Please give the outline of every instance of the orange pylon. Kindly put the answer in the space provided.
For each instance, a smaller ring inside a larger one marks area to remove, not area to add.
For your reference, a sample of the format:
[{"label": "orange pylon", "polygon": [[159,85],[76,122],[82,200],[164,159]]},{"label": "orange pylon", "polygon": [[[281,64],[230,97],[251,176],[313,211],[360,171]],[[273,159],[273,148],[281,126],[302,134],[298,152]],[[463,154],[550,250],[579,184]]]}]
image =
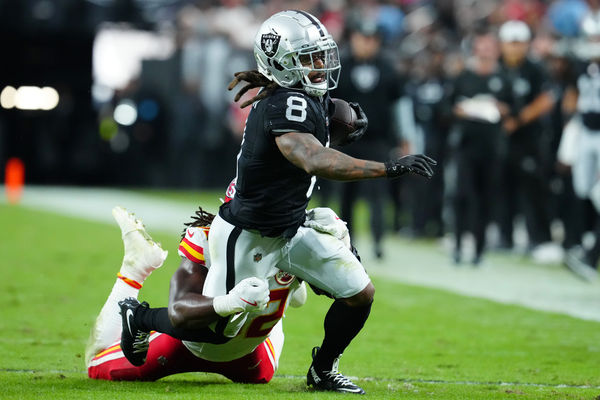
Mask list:
[{"label": "orange pylon", "polygon": [[5,173],[5,186],[7,199],[10,204],[15,204],[19,202],[22,196],[25,179],[25,167],[23,162],[18,158],[10,158],[6,164]]}]

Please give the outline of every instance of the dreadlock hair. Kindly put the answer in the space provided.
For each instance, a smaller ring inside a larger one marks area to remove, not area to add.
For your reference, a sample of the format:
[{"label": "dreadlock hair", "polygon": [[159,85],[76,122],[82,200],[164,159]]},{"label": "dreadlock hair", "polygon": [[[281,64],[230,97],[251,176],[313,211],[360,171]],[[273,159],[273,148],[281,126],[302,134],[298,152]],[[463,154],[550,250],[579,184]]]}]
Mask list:
[{"label": "dreadlock hair", "polygon": [[185,237],[186,233],[188,227],[205,227],[210,226],[215,217],[215,215],[203,210],[200,206],[199,208],[195,213],[195,215],[191,216],[192,221],[190,222],[184,223],[185,227],[181,236],[181,241]]},{"label": "dreadlock hair", "polygon": [[235,102],[239,101],[242,96],[249,90],[258,87],[264,88],[257,95],[241,104],[239,108],[244,108],[250,105],[256,101],[261,100],[269,96],[279,85],[275,82],[270,80],[256,70],[251,70],[249,71],[243,71],[234,73],[234,78],[228,86],[228,90],[231,90],[242,81],[249,82],[237,92],[234,99]]}]

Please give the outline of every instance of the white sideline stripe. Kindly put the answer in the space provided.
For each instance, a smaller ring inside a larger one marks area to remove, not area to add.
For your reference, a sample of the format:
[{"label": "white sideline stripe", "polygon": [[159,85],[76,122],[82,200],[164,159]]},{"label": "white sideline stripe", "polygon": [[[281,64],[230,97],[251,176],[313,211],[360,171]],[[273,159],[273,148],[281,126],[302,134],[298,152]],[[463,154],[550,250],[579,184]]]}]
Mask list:
[{"label": "white sideline stripe", "polygon": [[[586,320],[600,321],[600,281],[591,284],[577,280],[565,269],[557,266],[513,265],[505,258],[496,265],[493,255],[485,259],[482,267],[476,269],[466,265],[459,267],[452,266],[449,261],[450,256],[437,248],[429,246],[412,246],[405,241],[401,243],[388,236],[383,244],[387,257],[382,263],[372,257],[372,246],[370,238],[358,237],[358,247],[370,274],[397,281],[424,287],[433,287],[469,296],[486,299],[501,303],[518,305],[532,309],[559,313]],[[171,201],[123,190],[99,188],[26,186],[21,205],[85,219],[114,224],[110,210],[116,205],[122,205],[142,219],[151,233],[155,230],[179,234],[183,226],[198,205]],[[413,252],[412,261],[418,260],[418,265],[407,265],[402,254],[407,249]],[[0,196],[0,203],[6,202],[4,196]]]},{"label": "white sideline stripe", "polygon": [[[25,187],[20,205],[53,212],[73,217],[116,225],[112,215],[112,207],[121,206],[134,213],[143,220],[145,225],[153,228],[149,229],[180,234],[183,227],[183,223],[189,221],[190,217],[198,207],[196,203],[175,202],[120,189],[41,186],[29,186]],[[6,203],[5,196],[0,196],[0,203]],[[0,188],[4,193],[3,184]]]},{"label": "white sideline stripe", "polygon": [[462,385],[469,386],[487,385],[510,386],[523,386],[530,387],[553,388],[566,388],[589,389],[600,389],[600,386],[584,385],[551,384],[539,383],[517,382],[496,382],[490,381],[486,382],[480,381],[451,381],[437,380],[415,379],[381,379],[374,377],[357,378],[355,377],[347,377],[352,380],[357,380],[381,382],[391,382],[411,384],[413,383],[434,384]]},{"label": "white sideline stripe", "polygon": [[[562,389],[560,388],[583,389],[600,389],[600,386],[585,385],[552,384],[540,383],[518,382],[504,382],[482,381],[453,381],[437,380],[415,379],[395,379],[372,377],[368,377],[358,378],[360,377],[347,376],[347,378],[356,381],[391,383],[408,384],[415,384],[452,385],[477,386],[487,385],[508,386],[519,386]],[[68,373],[87,374],[87,371],[59,370],[44,370],[20,369],[0,368],[0,372],[14,373],[19,374],[44,373],[60,374]],[[282,375],[276,374],[273,379],[281,378],[286,379],[291,379],[306,380],[306,375]]]},{"label": "white sideline stripe", "polygon": [[[523,256],[487,254],[481,266],[475,268],[469,264],[456,266],[451,263],[449,253],[442,248],[418,243],[414,245],[408,240],[399,241],[389,237],[384,241],[385,261],[374,260],[371,239],[360,235],[356,243],[370,275],[423,287],[428,287],[445,290],[467,296],[486,299],[499,303],[522,306],[531,309],[568,315],[576,318],[593,321],[600,321],[600,281],[591,283],[580,280],[561,265],[537,265],[532,262],[522,262]],[[405,253],[408,251],[412,252],[407,263]]]},{"label": "white sideline stripe", "polygon": [[16,344],[25,344],[48,345],[54,345],[61,344],[59,345],[74,344],[81,344],[83,340],[75,339],[49,340],[39,340],[34,338],[12,337],[8,338],[4,338],[0,337],[0,343],[13,345]]}]

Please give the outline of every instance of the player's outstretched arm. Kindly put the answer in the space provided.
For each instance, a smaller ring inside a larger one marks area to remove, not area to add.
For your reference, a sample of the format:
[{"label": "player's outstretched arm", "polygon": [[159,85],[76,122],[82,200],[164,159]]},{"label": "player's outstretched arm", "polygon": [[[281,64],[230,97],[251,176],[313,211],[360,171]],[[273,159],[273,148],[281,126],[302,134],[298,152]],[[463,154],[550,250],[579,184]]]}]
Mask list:
[{"label": "player's outstretched arm", "polygon": [[357,159],[336,150],[329,148],[323,146],[314,135],[308,133],[290,132],[276,137],[276,142],[279,149],[286,159],[296,166],[310,174],[329,179],[348,181],[382,177],[386,177],[385,164],[379,162]]},{"label": "player's outstretched arm", "polygon": [[344,181],[360,180],[384,177],[394,178],[408,172],[415,173],[430,178],[433,174],[432,165],[436,165],[435,160],[423,155],[412,155],[403,157],[383,163],[379,162],[354,158],[331,148],[324,147],[311,133],[289,132],[275,138],[277,146],[286,159],[296,166],[310,174],[329,179]]},{"label": "player's outstretched arm", "polygon": [[202,295],[202,291],[208,270],[205,266],[193,262],[183,257],[181,263],[171,278],[169,298],[168,314],[172,324],[177,328],[192,329],[196,329],[204,327],[217,320],[219,316],[215,311],[213,307],[213,298]]},{"label": "player's outstretched arm", "polygon": [[247,278],[241,281],[226,295],[211,297],[203,296],[202,289],[208,272],[207,268],[186,258],[182,258],[180,266],[171,279],[170,295],[168,311],[169,318],[173,326],[177,328],[190,330],[204,328],[221,317],[225,317],[236,313],[260,310],[265,308],[269,300],[269,290],[266,281],[258,278]]}]

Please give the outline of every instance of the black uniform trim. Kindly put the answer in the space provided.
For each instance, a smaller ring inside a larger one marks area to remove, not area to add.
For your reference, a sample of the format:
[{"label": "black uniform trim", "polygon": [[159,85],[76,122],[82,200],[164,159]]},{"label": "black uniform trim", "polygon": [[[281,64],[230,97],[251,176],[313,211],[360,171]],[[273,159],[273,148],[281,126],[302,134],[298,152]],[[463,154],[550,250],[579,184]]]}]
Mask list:
[{"label": "black uniform trim", "polygon": [[[226,250],[226,264],[227,268],[226,285],[226,291],[228,294],[235,285],[235,245],[242,231],[240,227],[235,227],[230,234],[228,238]],[[222,334],[229,321],[229,317],[221,317],[216,324],[215,331],[219,339],[228,339]]]},{"label": "black uniform trim", "polygon": [[309,14],[303,11],[299,10],[295,10],[296,12],[301,14],[308,18],[312,23],[314,25],[318,28],[321,37],[324,37],[325,35],[321,27],[321,26],[317,20]]},{"label": "black uniform trim", "polygon": [[237,241],[243,229],[239,227],[235,227],[230,234],[227,242],[226,255],[227,274],[226,279],[226,290],[228,294],[235,285],[235,246]]}]

